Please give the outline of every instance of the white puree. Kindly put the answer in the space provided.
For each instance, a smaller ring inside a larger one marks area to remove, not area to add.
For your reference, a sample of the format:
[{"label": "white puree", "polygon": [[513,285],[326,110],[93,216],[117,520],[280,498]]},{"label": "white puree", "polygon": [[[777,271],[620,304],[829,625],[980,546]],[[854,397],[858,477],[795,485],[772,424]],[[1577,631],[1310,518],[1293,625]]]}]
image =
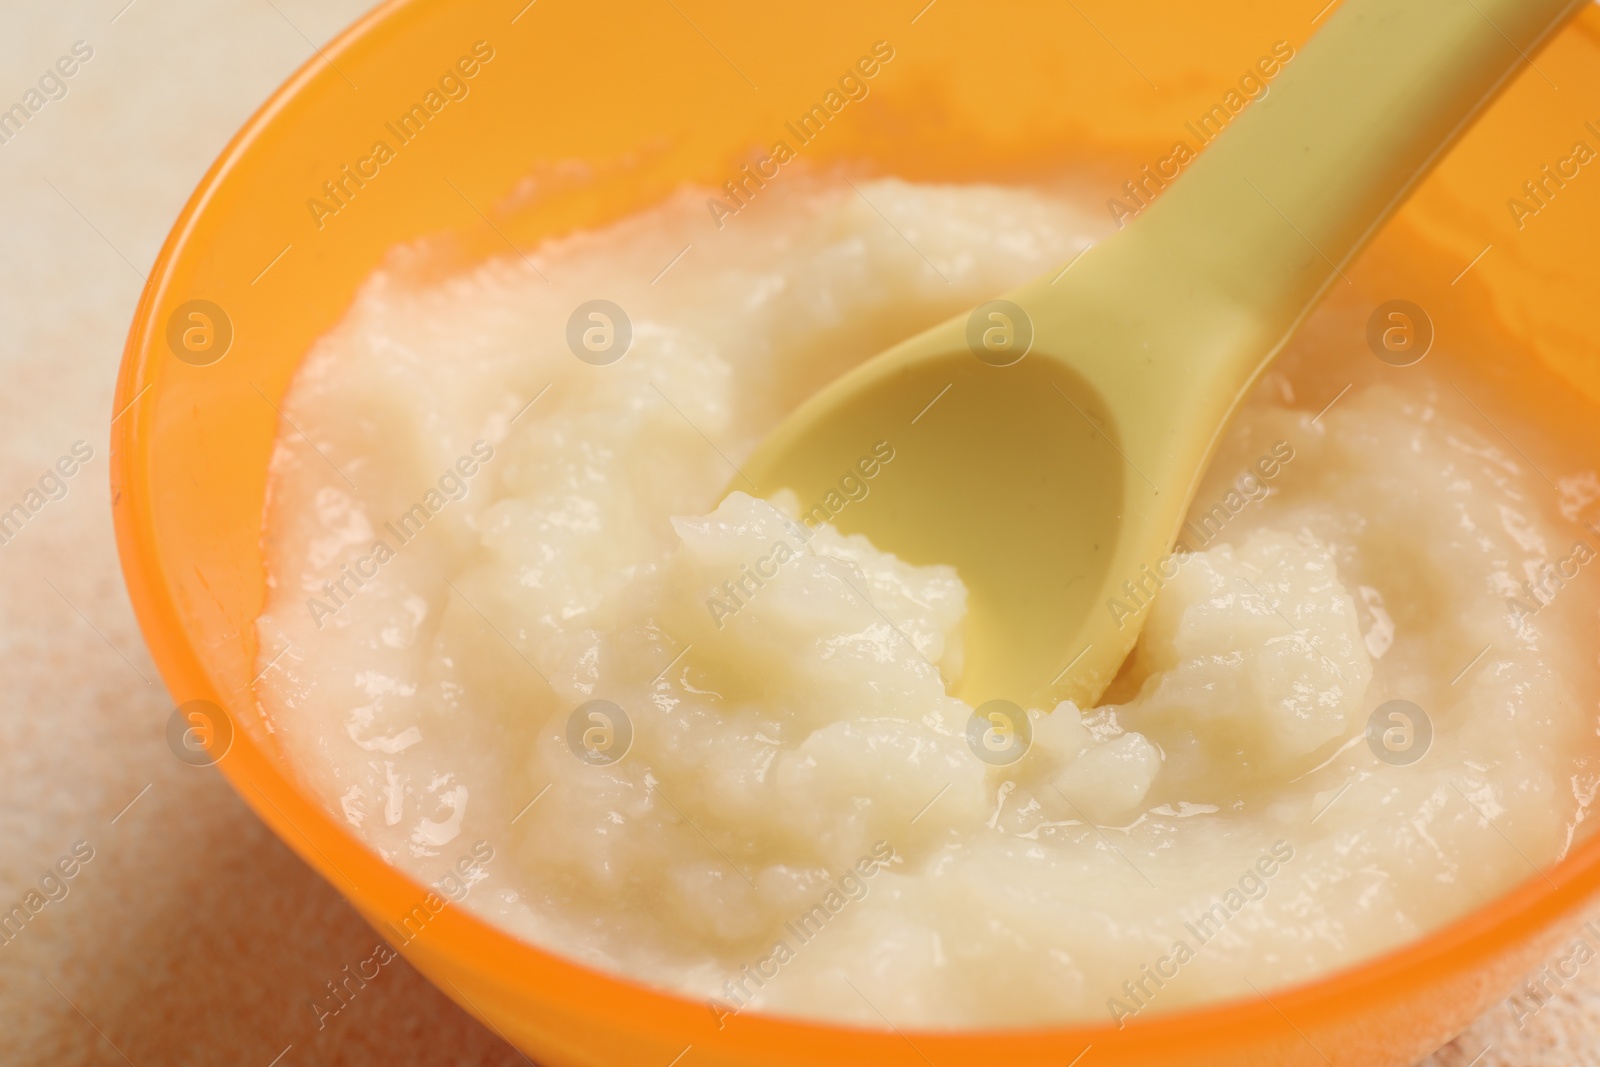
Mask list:
[{"label": "white puree", "polygon": [[[718,628],[707,599],[794,530],[770,504],[723,491],[739,459],[784,412],[843,369],[895,340],[1072,257],[1099,227],[1063,198],[1006,188],[813,184],[799,176],[716,233],[693,192],[607,229],[547,244],[532,267],[515,255],[443,280],[426,280],[422,253],[398,251],[306,361],[285,402],[286,424],[273,464],[267,532],[270,585],[260,663],[293,646],[259,684],[263,711],[288,757],[319,797],[386,858],[431,884],[488,842],[465,905],[553,951],[735,1008],[930,1028],[1124,1018],[1303,979],[1406,941],[1509,888],[1570,847],[1595,788],[1595,578],[1584,571],[1518,627],[1506,598],[1594,537],[1570,520],[1600,489],[1590,475],[1549,487],[1427,363],[1402,371],[1372,360],[1347,318],[1333,388],[1302,389],[1309,361],[1288,356],[1238,418],[1195,505],[1208,511],[1256,460],[1278,453],[1242,508],[1162,592],[1112,705],[1040,714],[1031,751],[1009,769],[981,763],[965,740],[970,708],[947,696],[932,665],[957,677],[965,592],[951,568],[907,566],[862,540],[823,529]],[[635,334],[626,358],[608,367],[579,362],[563,340],[572,308],[600,295],[626,308]],[[1362,735],[1373,708],[1396,697],[1425,708],[1436,734],[1426,758],[1408,767],[1379,761]],[[568,747],[568,716],[595,697],[626,708],[635,737],[620,763],[591,766]],[[408,544],[388,527],[419,502],[438,511]],[[345,565],[370,576],[329,596]],[[1318,421],[1312,415],[1350,379],[1355,387]]]}]

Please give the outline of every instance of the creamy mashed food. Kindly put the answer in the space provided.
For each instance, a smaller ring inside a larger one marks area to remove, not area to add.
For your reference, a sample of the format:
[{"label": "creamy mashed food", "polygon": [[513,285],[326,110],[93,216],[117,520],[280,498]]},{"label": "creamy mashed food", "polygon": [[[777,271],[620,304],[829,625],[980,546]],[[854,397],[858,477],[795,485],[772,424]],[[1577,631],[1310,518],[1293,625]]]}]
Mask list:
[{"label": "creamy mashed food", "polygon": [[[967,735],[974,710],[946,693],[960,673],[965,590],[951,567],[907,565],[860,537],[799,525],[776,504],[725,490],[741,457],[805,395],[889,343],[1071,258],[1103,229],[1066,197],[1011,188],[793,180],[718,232],[706,227],[702,193],[439,281],[416,249],[395,254],[306,360],[285,400],[265,528],[270,584],[261,648],[260,707],[285,755],[330,810],[387,859],[521,937],[581,961],[709,1001],[714,1012],[767,1011],[908,1028],[1123,1020],[1306,978],[1402,943],[1509,889],[1572,846],[1596,786],[1595,534],[1579,523],[1600,481],[1558,470],[1554,489],[1488,421],[1493,391],[1435,373],[1442,356],[1403,371],[1374,361],[1351,328],[1333,341],[1336,380],[1292,352],[1268,376],[1233,425],[1196,500],[1183,561],[1150,606],[1141,643],[1102,707],[1031,709],[1032,747],[1008,766]],[[578,359],[566,340],[573,309],[601,297],[626,310],[632,344],[608,366]]]}]

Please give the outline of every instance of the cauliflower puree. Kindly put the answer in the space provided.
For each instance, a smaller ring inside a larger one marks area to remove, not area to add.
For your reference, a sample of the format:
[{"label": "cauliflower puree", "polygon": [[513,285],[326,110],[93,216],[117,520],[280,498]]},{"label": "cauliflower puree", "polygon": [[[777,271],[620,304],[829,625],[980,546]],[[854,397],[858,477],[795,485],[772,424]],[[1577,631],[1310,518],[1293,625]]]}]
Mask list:
[{"label": "cauliflower puree", "polygon": [[[566,956],[704,1000],[718,1016],[749,1010],[912,1028],[1126,1020],[1306,978],[1409,940],[1522,881],[1572,846],[1596,788],[1595,532],[1580,522],[1600,480],[1563,471],[1556,489],[1495,429],[1492,391],[1431,361],[1401,370],[1372,359],[1348,317],[1320,315],[1242,409],[1197,496],[1175,573],[1148,605],[1142,640],[1101,707],[1030,709],[1026,724],[980,722],[945,686],[960,675],[965,589],[953,568],[908,565],[858,536],[796,521],[805,502],[724,492],[742,456],[804,396],[888,344],[1074,257],[1103,227],[1068,197],[1025,189],[828,182],[797,175],[714,235],[692,191],[617,224],[439,279],[421,249],[399,249],[306,360],[286,398],[264,529],[270,576],[261,647],[260,707],[283,752],[316,796],[389,861],[433,884],[479,841],[495,850],[462,902],[512,932]],[[576,327],[631,334],[621,359],[579,359],[567,339],[575,308],[603,298],[613,310]],[[857,485],[894,477],[893,436],[938,430],[932,419],[885,434]]]}]

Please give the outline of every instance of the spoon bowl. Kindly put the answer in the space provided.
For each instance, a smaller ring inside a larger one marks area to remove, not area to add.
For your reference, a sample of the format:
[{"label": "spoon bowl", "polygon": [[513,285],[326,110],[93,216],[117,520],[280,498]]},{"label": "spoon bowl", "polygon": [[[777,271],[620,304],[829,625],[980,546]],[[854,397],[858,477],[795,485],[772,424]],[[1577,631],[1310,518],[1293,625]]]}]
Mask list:
[{"label": "spoon bowl", "polygon": [[[743,466],[744,474],[759,487],[782,485],[795,493],[808,527],[837,511],[833,523],[846,533],[865,533],[910,563],[954,565],[969,590],[962,673],[954,693],[975,706],[996,698],[1025,704],[1043,698],[1082,651],[1095,607],[1135,557],[1126,541],[1128,507],[1146,511],[1158,503],[1151,487],[1126,463],[1103,396],[1068,364],[1035,351],[1010,361],[1003,355],[975,355],[965,341],[970,316],[946,322],[837,381],[799,410]],[[840,482],[876,449],[893,454],[860,500],[852,502]],[[982,329],[1014,330],[1019,322],[990,324],[989,314],[1017,319],[1012,311],[982,310]],[[943,353],[923,358],[923,345]]]}]

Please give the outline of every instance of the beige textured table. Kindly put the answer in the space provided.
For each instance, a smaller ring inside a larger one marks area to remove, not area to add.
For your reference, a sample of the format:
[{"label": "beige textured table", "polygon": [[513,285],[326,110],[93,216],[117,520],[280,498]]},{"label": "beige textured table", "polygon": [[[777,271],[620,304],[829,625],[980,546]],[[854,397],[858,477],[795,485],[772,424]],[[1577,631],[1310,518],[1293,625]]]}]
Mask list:
[{"label": "beige textured table", "polygon": [[[80,440],[94,456],[0,551],[0,908],[8,909],[80,840],[94,855],[13,941],[0,944],[0,1065],[373,1065],[508,1064],[525,1062],[401,963],[395,965],[320,1032],[306,1001],[342,967],[368,956],[377,937],[339,897],[261,826],[214,771],[187,768],[172,757],[162,737],[170,706],[142,644],[120,581],[109,517],[106,458],[113,381],[124,335],[149,266],[179,208],[228,137],[282,79],[364,8],[363,0],[8,0],[0,5],[0,109],[17,102],[79,41],[92,53],[23,127],[0,146],[0,511],[19,501]],[[1597,961],[1519,1030],[1503,1004],[1427,1062],[1432,1067],[1600,1064],[1600,966]]]}]

